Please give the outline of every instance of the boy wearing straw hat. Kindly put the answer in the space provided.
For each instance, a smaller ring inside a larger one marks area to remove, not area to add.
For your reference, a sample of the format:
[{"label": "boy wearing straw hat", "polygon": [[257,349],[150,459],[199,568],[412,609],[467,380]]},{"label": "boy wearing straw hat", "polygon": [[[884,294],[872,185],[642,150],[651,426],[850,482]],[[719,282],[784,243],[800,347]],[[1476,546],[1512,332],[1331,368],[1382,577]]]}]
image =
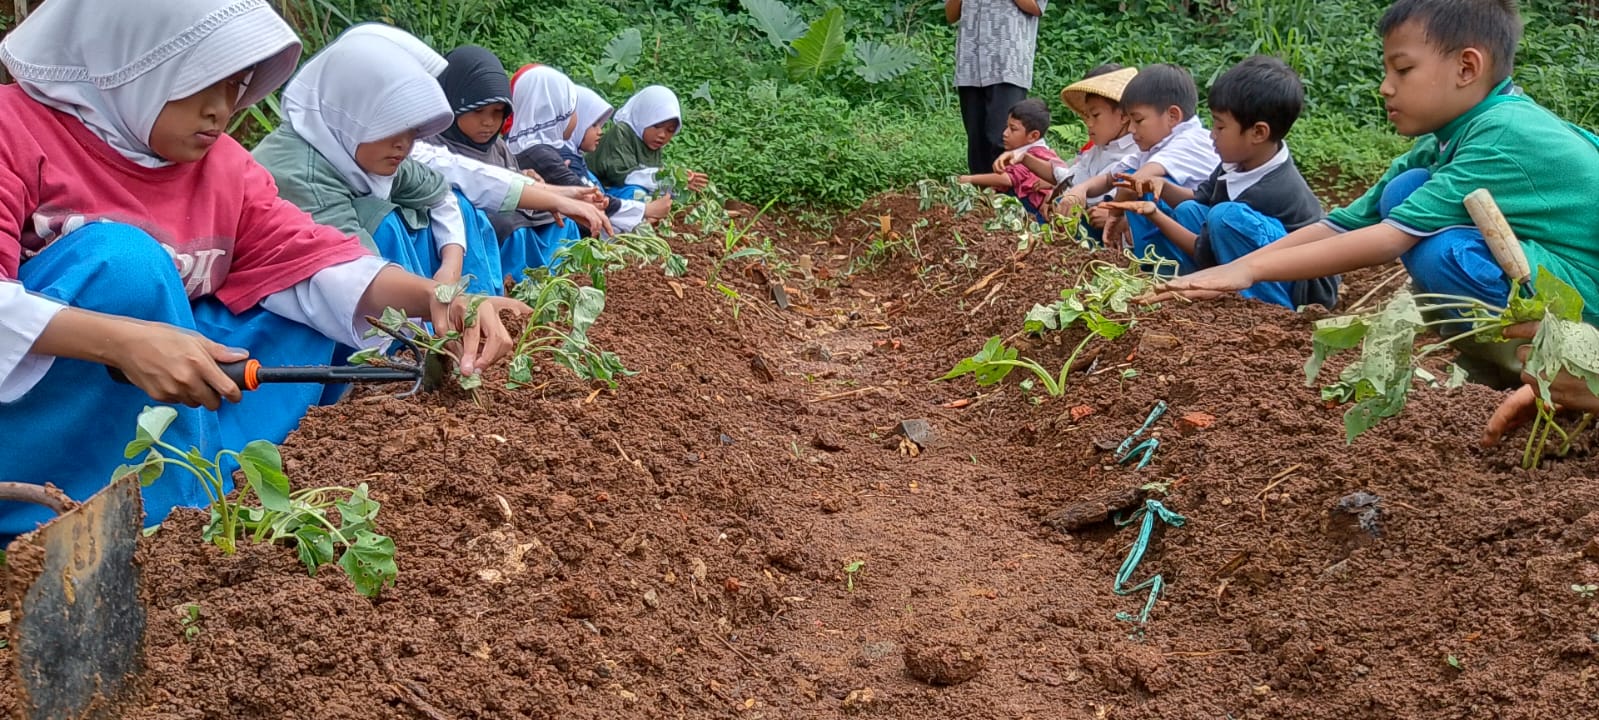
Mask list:
[{"label": "boy wearing straw hat", "polygon": [[[1063,162],[1048,162],[1044,159],[1013,151],[1001,156],[995,163],[996,173],[1015,163],[1021,163],[1039,177],[1052,178],[1059,193],[1113,171],[1139,152],[1120,106],[1122,91],[1139,70],[1110,63],[1091,69],[1082,80],[1067,87],[1061,93],[1062,101],[1077,114],[1087,129],[1089,143],[1069,166]],[[1100,202],[1113,196],[1108,191],[1086,198],[1091,232],[1097,240],[1109,214],[1109,209],[1097,207]],[[1042,209],[1047,216],[1052,204],[1046,203]]]}]

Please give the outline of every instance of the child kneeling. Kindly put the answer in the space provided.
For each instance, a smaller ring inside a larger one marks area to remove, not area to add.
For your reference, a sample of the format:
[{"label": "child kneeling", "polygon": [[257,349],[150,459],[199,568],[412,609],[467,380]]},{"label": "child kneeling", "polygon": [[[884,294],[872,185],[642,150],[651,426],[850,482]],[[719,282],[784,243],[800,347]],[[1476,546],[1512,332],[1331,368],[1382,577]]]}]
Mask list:
[{"label": "child kneeling", "polygon": [[[1211,136],[1222,163],[1193,191],[1152,178],[1136,189],[1149,193],[1147,200],[1114,202],[1109,206],[1141,216],[1128,222],[1135,236],[1153,247],[1160,256],[1176,262],[1181,274],[1226,263],[1323,219],[1321,204],[1295,165],[1284,139],[1303,108],[1304,90],[1298,75],[1279,59],[1255,55],[1220,75],[1208,96],[1212,122]],[[1290,282],[1262,282],[1242,291],[1241,295],[1291,308],[1318,303],[1331,309],[1337,301],[1338,276]],[[1146,221],[1159,233],[1147,232]]]}]

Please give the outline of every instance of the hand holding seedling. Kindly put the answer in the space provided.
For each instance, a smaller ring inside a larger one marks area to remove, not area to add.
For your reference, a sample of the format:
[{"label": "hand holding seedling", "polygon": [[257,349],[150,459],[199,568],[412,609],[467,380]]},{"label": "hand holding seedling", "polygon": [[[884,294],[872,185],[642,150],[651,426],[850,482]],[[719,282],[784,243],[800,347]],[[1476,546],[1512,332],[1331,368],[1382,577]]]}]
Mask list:
[{"label": "hand holding seedling", "polygon": [[[1536,417],[1537,411],[1537,397],[1536,378],[1524,371],[1521,378],[1525,384],[1503,400],[1489,420],[1481,443],[1486,447],[1496,445],[1504,435]],[[1586,381],[1562,371],[1550,385],[1549,393],[1557,411],[1573,410],[1585,413],[1599,413],[1599,397],[1591,392]],[[1523,323],[1504,329],[1506,339],[1534,339],[1539,328],[1539,323]],[[1533,348],[1530,344],[1517,349],[1522,364],[1527,363]]]},{"label": "hand holding seedling", "polygon": [[1139,197],[1151,194],[1158,201],[1164,193],[1166,182],[1163,177],[1141,177],[1136,174],[1118,173],[1115,177],[1114,187],[1121,189],[1129,190]]}]

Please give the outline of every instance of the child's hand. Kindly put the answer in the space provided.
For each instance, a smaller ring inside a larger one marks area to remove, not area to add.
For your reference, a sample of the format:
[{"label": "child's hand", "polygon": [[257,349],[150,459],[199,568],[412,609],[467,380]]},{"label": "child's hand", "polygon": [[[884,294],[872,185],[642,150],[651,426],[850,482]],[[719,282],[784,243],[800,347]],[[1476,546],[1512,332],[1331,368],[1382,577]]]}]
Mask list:
[{"label": "child's hand", "polygon": [[585,201],[576,199],[563,200],[560,211],[596,235],[614,235],[615,231],[604,211]]},{"label": "child's hand", "polygon": [[[1524,385],[1506,397],[1496,409],[1487,424],[1482,441],[1483,446],[1496,445],[1505,434],[1524,424],[1536,414],[1536,379],[1524,371],[1522,378]],[[1584,381],[1563,372],[1550,385],[1550,397],[1557,410],[1574,410],[1588,413],[1599,412],[1599,397],[1595,397]],[[1539,324],[1534,322],[1515,325],[1504,330],[1504,337],[1512,339],[1532,339],[1537,333]],[[1526,362],[1531,351],[1531,344],[1518,348],[1518,355],[1522,363]]]},{"label": "child's hand", "polygon": [[707,175],[693,171],[687,171],[688,181],[688,188],[690,191],[697,192],[703,191],[708,185],[709,179]]},{"label": "child's hand", "polygon": [[1069,212],[1072,208],[1086,206],[1087,202],[1086,197],[1079,192],[1068,189],[1060,193],[1054,201],[1055,209],[1055,213],[1060,213]]},{"label": "child's hand", "polygon": [[1021,161],[1025,153],[1023,150],[1013,150],[1001,153],[995,161],[992,168],[994,173],[1003,173],[1006,168]]},{"label": "child's hand", "polygon": [[528,170],[523,170],[522,174],[540,184],[545,184],[544,179],[535,171],[530,169]]},{"label": "child's hand", "polygon": [[1152,194],[1156,200],[1160,199],[1163,193],[1166,182],[1164,178],[1160,177],[1149,178],[1141,177],[1135,174],[1120,173],[1116,175],[1115,187],[1129,190],[1141,197]]},{"label": "child's hand", "polygon": [[1159,285],[1136,300],[1141,303],[1150,304],[1174,299],[1197,300],[1214,299],[1246,289],[1257,282],[1250,269],[1242,260],[1208,268],[1192,274],[1175,278]]},{"label": "child's hand", "polygon": [[1095,228],[1104,229],[1108,221],[1113,214],[1111,208],[1102,207],[1103,203],[1093,207],[1088,210],[1088,221],[1091,226]]},{"label": "child's hand", "polygon": [[1106,212],[1117,210],[1134,213],[1143,216],[1150,216],[1158,212],[1158,207],[1155,202],[1139,200],[1133,201],[1106,201],[1099,204],[1096,208],[1105,208]]},{"label": "child's hand", "polygon": [[130,321],[125,328],[129,333],[128,340],[117,353],[115,365],[130,381],[157,402],[218,409],[223,398],[238,403],[242,396],[239,387],[219,368],[218,363],[242,361],[249,356],[246,351],[221,345],[192,331],[161,323]]},{"label": "child's hand", "polygon": [[[514,341],[498,315],[503,311],[508,311],[519,317],[530,314],[531,308],[519,301],[504,297],[488,297],[477,295],[460,295],[446,308],[443,317],[435,319],[435,332],[441,334],[454,330],[460,332],[460,370],[463,375],[476,375],[484,368],[495,364],[506,357],[514,348]],[[466,321],[469,314],[474,314],[471,324]],[[476,313],[468,313],[475,303]]]},{"label": "child's hand", "polygon": [[669,216],[672,207],[673,199],[669,196],[661,196],[650,201],[645,204],[644,215],[645,219],[652,222],[659,221]]}]

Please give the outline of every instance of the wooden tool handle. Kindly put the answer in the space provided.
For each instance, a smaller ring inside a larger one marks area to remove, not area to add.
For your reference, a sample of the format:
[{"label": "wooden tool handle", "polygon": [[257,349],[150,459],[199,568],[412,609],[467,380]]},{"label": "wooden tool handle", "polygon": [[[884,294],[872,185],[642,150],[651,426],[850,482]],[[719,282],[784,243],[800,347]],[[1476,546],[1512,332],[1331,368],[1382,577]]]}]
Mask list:
[{"label": "wooden tool handle", "polygon": [[1464,206],[1483,235],[1487,245],[1498,264],[1508,277],[1525,285],[1530,281],[1531,269],[1521,244],[1499,207],[1487,189],[1478,189],[1464,197]]}]

